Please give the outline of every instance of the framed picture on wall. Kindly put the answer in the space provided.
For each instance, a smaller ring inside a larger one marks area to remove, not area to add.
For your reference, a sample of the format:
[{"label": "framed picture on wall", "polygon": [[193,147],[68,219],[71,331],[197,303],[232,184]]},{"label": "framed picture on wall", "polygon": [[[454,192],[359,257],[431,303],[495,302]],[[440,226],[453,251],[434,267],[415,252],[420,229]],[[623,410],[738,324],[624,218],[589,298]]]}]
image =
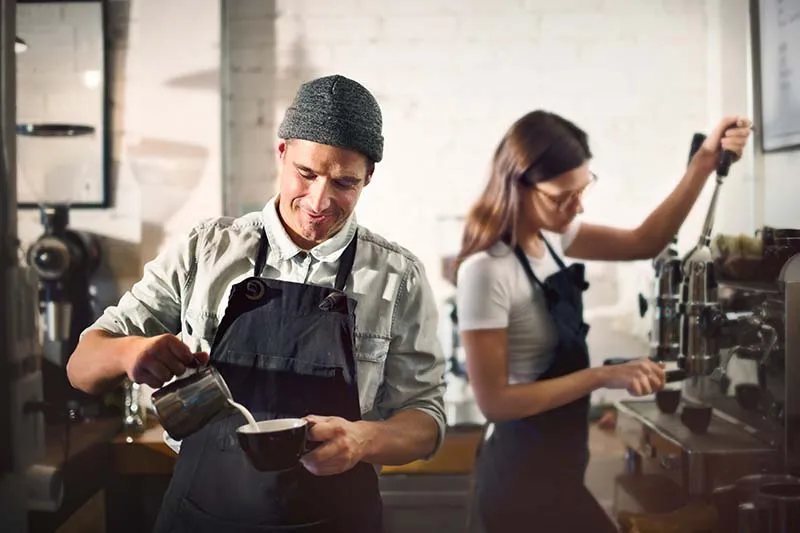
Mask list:
[{"label": "framed picture on wall", "polygon": [[761,129],[762,149],[766,152],[800,148],[800,0],[751,0],[753,46],[753,66],[757,112]]}]

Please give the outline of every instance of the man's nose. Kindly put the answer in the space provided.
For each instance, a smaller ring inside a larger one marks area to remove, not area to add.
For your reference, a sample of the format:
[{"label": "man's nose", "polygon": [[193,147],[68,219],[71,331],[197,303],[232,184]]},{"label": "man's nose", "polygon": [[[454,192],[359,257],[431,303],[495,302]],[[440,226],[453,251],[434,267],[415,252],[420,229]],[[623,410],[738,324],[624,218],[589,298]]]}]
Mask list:
[{"label": "man's nose", "polygon": [[331,188],[328,180],[324,178],[318,177],[313,183],[308,195],[309,201],[309,207],[314,210],[315,213],[321,213],[328,209],[331,203],[330,194],[331,196]]}]

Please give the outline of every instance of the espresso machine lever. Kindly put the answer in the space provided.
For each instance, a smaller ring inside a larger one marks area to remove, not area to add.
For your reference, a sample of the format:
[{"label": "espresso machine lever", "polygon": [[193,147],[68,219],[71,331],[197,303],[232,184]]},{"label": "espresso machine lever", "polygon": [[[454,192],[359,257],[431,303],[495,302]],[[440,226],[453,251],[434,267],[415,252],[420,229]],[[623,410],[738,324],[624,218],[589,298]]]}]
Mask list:
[{"label": "espresso machine lever", "polygon": [[720,309],[717,294],[717,285],[710,245],[719,193],[724,179],[728,174],[734,155],[731,151],[723,150],[720,155],[716,172],[715,185],[700,237],[696,245],[684,258],[682,262],[683,279],[681,285],[680,322],[680,354],[678,360],[679,366],[685,370],[690,377],[710,375],[719,365],[719,353],[715,331],[725,317]]}]

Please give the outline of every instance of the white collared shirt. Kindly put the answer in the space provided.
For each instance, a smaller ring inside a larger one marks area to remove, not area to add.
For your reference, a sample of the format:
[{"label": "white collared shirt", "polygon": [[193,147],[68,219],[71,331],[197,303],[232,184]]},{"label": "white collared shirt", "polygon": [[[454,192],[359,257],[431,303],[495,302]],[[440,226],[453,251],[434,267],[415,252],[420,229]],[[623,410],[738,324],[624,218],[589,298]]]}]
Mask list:
[{"label": "white collared shirt", "polygon": [[275,197],[261,210],[236,219],[223,217],[201,223],[191,230],[188,236],[145,265],[143,278],[124,295],[116,306],[109,307],[91,327],[117,335],[134,335],[150,337],[166,333],[177,334],[193,351],[209,351],[217,328],[224,314],[232,286],[252,275],[263,227],[270,245],[262,277],[333,287],[342,253],[358,231],[358,244],[352,272],[344,291],[356,301],[356,353],[359,397],[362,414],[366,419],[386,419],[402,409],[420,409],[434,418],[439,426],[441,443],[446,424],[443,400],[445,360],[437,336],[437,311],[434,297],[420,261],[408,251],[358,225],[354,214],[336,235],[308,251],[302,250],[291,240],[278,216]]}]

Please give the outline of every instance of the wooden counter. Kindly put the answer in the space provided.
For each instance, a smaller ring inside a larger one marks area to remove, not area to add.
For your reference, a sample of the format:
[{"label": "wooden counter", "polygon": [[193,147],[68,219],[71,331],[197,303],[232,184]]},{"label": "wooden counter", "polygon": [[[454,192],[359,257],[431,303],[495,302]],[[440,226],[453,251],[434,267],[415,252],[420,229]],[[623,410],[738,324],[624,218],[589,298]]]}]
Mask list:
[{"label": "wooden counter", "polygon": [[117,435],[112,442],[112,468],[117,475],[171,475],[177,454],[169,448],[163,440],[163,428],[156,422],[150,422],[143,433],[136,435],[128,436],[124,432]]},{"label": "wooden counter", "polygon": [[[171,475],[177,455],[163,442],[163,428],[155,421],[150,421],[143,433],[133,436],[119,435],[113,439],[112,454],[112,463],[114,472],[119,475]],[[442,446],[436,455],[427,461],[416,461],[406,465],[383,467],[382,475],[401,474],[469,474],[472,470],[475,454],[481,433],[481,428],[476,426],[449,428]]]}]

